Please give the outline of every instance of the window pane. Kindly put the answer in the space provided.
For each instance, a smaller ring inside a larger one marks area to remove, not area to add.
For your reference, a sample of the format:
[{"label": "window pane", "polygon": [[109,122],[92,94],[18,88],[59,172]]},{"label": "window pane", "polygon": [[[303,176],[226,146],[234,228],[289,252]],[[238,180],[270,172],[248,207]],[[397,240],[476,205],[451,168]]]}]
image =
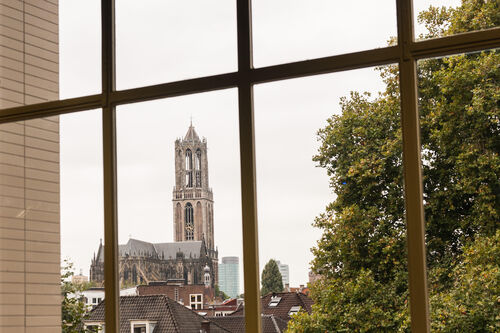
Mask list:
[{"label": "window pane", "polygon": [[[89,282],[89,264],[103,231],[102,212],[102,180],[100,174],[101,147],[99,143],[88,138],[92,132],[100,130],[99,112],[93,111],[58,117],[43,118],[0,125],[0,313],[2,317],[0,331],[44,330],[48,332],[61,332],[61,326],[74,326],[82,323],[83,317],[90,309],[92,297],[87,291],[91,286]],[[105,294],[101,291],[99,298]]]},{"label": "window pane", "polygon": [[59,1],[60,9],[59,25],[60,37],[60,95],[61,99],[101,93],[101,13],[100,0],[87,0],[85,1]]},{"label": "window pane", "polygon": [[[149,302],[161,302],[162,307],[183,308],[179,310],[198,324],[199,320],[188,308],[212,318],[226,297],[236,298],[242,293],[238,285],[242,281],[241,266],[227,274],[224,258],[230,256],[242,258],[241,204],[237,99],[237,90],[227,90],[120,106],[117,111],[118,181],[120,264],[120,283],[122,288],[133,288],[138,296],[121,304],[122,313],[133,315],[144,298]],[[234,304],[225,308],[229,312],[235,311],[237,304],[235,299]],[[146,295],[167,295],[170,299],[166,304],[162,296],[153,297]],[[225,285],[232,285],[237,287],[229,290]],[[217,295],[218,288],[223,292]]]},{"label": "window pane", "polygon": [[478,53],[464,54],[444,58],[423,60],[418,62],[422,155],[424,182],[424,200],[425,206],[427,259],[431,312],[431,327],[435,330],[447,330],[492,331],[498,320],[498,284],[500,271],[499,254],[499,228],[500,204],[499,198],[500,178],[500,112],[498,104],[500,54],[495,49]]},{"label": "window pane", "polygon": [[288,0],[276,1],[254,0],[252,4],[254,64],[258,67],[364,50],[387,46],[387,41],[392,37],[397,35],[395,1],[391,0],[377,1],[328,1],[318,0],[310,1]]},{"label": "window pane", "polygon": [[500,9],[498,1],[494,0],[479,1],[477,0],[414,0],[415,30],[415,36],[416,40],[433,38],[462,33],[472,31],[476,31],[500,26],[498,13]]},{"label": "window pane", "polygon": [[117,88],[123,89],[191,78],[237,71],[236,24],[236,4],[235,0],[211,1],[151,1],[141,2],[128,0],[116,2]]},{"label": "window pane", "polygon": [[100,15],[99,1],[86,1],[79,4],[62,1],[60,9],[57,3],[49,1],[28,2],[0,0],[1,26],[0,24],[0,108],[7,108],[37,103],[99,92],[100,88]]},{"label": "window pane", "polygon": [[[257,159],[260,258],[261,278],[264,312],[290,320],[289,312],[292,306],[303,306],[305,312],[311,313],[311,302],[318,303],[315,320],[309,321],[303,315],[292,320],[296,331],[395,331],[409,329],[406,245],[406,229],[404,216],[402,154],[397,67],[393,65],[376,70],[372,68],[259,85],[255,87],[256,151]],[[304,303],[295,299],[295,303],[290,303],[290,298],[296,298],[297,291],[313,297]],[[272,276],[281,276],[276,285]],[[283,290],[280,294],[271,294]]]}]

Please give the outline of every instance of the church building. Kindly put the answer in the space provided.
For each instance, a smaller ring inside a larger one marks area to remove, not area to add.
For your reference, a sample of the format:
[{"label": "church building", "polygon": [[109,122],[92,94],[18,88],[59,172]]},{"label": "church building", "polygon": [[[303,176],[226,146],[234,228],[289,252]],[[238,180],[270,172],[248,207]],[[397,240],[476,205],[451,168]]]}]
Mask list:
[{"label": "church building", "polygon": [[[214,244],[213,201],[212,191],[209,186],[208,173],[207,146],[206,139],[201,140],[191,124],[184,138],[175,140],[175,185],[173,191],[173,221],[174,242],[164,243],[151,243],[130,238],[127,244],[119,245],[120,285],[128,285],[147,284],[151,282],[176,280],[188,285],[202,285],[214,287],[218,280],[218,252]],[[90,280],[99,283],[104,282],[104,247],[101,243],[91,262],[90,273]]]}]

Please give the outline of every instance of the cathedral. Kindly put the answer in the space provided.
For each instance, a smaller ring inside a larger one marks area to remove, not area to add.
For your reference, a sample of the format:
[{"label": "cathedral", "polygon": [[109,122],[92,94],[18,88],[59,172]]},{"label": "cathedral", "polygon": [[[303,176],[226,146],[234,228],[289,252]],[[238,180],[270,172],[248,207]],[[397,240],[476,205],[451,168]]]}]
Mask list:
[{"label": "cathedral", "polygon": [[[174,242],[164,243],[153,243],[129,238],[127,244],[119,245],[120,285],[127,285],[148,284],[149,282],[175,280],[190,285],[202,284],[213,287],[218,283],[218,252],[214,244],[213,203],[213,194],[209,186],[208,175],[207,144],[206,139],[201,140],[191,124],[184,138],[175,140],[175,186],[173,190],[173,224]],[[100,284],[104,279],[104,247],[101,242],[91,261],[90,274],[90,280]]]}]

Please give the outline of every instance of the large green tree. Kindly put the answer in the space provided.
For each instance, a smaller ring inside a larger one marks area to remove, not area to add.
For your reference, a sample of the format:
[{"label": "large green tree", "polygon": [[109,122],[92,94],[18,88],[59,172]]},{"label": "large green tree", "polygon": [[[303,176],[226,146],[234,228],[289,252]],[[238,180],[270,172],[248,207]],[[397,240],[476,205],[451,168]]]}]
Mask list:
[{"label": "large green tree", "polygon": [[[337,197],[316,220],[314,225],[324,231],[313,252],[312,270],[324,277],[310,289],[315,303],[311,315],[301,314],[294,317],[289,326],[290,331],[310,332],[339,331],[409,331],[406,248],[404,210],[400,108],[397,67],[386,67],[379,70],[388,88],[374,100],[369,94],[354,93],[340,101],[342,113],[328,118],[326,127],[319,130],[320,149],[314,160],[327,171]],[[420,61],[418,66],[421,131],[427,245],[433,329],[445,331],[466,322],[477,331],[498,331],[498,320],[488,312],[468,311],[474,308],[491,307],[498,314],[499,304],[486,295],[499,294],[498,282],[494,284],[495,266],[498,277],[498,264],[493,253],[485,250],[482,242],[492,242],[500,219],[500,56],[497,50],[472,54]],[[500,9],[497,1],[466,0],[456,9],[432,8],[418,15],[429,31],[427,37],[437,37],[500,25]],[[468,256],[471,252],[483,253],[494,266],[478,265],[476,270],[463,262],[479,259]],[[448,305],[465,299],[461,312],[444,310]],[[483,272],[491,283],[473,283]],[[468,289],[474,296],[466,295]]]},{"label": "large green tree", "polygon": [[263,295],[274,292],[282,292],[283,290],[282,276],[279,270],[279,268],[275,260],[270,259],[263,269],[261,278],[261,282],[262,286],[261,293]]}]

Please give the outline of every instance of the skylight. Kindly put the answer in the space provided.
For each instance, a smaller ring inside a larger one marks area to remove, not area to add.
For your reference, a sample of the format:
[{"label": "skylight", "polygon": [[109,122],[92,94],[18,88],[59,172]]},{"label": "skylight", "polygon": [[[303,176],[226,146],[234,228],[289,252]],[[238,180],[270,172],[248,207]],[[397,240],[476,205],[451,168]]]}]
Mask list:
[{"label": "skylight", "polygon": [[293,315],[299,312],[301,308],[301,306],[292,306],[290,309],[290,311],[288,313],[289,316]]},{"label": "skylight", "polygon": [[273,296],[272,295],[271,300],[268,305],[270,307],[276,307],[279,303],[281,301],[281,297],[277,296]]}]

